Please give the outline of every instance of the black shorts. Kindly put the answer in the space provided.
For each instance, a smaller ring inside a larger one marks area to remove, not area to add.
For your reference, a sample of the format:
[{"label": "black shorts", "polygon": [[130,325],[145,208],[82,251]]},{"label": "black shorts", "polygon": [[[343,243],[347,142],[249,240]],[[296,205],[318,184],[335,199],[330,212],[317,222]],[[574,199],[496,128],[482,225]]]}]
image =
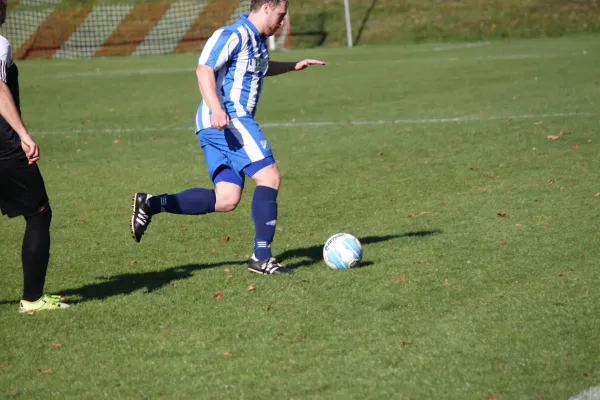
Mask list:
[{"label": "black shorts", "polygon": [[0,208],[1,212],[11,218],[19,216],[31,216],[40,212],[48,203],[48,198],[44,182],[37,164],[30,165],[25,157],[11,160],[0,161]]}]

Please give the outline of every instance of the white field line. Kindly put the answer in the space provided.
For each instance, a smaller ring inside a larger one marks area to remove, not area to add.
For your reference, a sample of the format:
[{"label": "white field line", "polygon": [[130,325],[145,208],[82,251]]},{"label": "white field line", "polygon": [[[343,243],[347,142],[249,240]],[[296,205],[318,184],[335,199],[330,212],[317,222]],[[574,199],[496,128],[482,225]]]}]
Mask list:
[{"label": "white field line", "polygon": [[597,387],[593,387],[589,388],[575,396],[570,397],[569,400],[600,400],[600,386],[595,386]]},{"label": "white field line", "polygon": [[[556,58],[584,56],[588,53],[566,53],[564,54],[519,54],[495,55],[472,57],[427,57],[415,58],[407,57],[395,59],[381,60],[376,61],[380,63],[405,64],[418,63],[424,63],[437,64],[445,62],[452,62],[469,60],[482,61],[504,61],[549,58]],[[190,67],[123,69],[119,70],[96,68],[96,70],[90,71],[50,74],[38,74],[34,78],[45,79],[71,79],[75,77],[96,77],[127,76],[182,73],[193,73],[195,70],[195,65]],[[334,63],[336,66],[348,64],[352,64],[372,62],[368,60],[349,60],[347,61]]]},{"label": "white field line", "polygon": [[66,73],[62,73],[51,75],[37,75],[36,78],[42,78],[46,79],[50,78],[57,79],[68,79],[74,77],[97,77],[120,76],[147,75],[158,74],[181,73],[181,72],[194,73],[195,68],[185,67],[181,67],[177,68],[152,68],[133,70],[105,70],[98,68],[94,71]]},{"label": "white field line", "polygon": [[456,44],[440,45],[433,48],[432,51],[448,51],[462,49],[477,47],[486,46],[490,45],[491,43],[487,41],[482,41],[478,42],[473,42],[461,44]]},{"label": "white field line", "polygon": [[[479,116],[471,116],[447,118],[409,119],[357,121],[316,121],[298,122],[294,121],[290,122],[268,122],[259,124],[264,128],[287,128],[310,127],[345,126],[376,125],[411,125],[434,124],[455,123],[479,121],[510,120],[571,117],[586,117],[597,115],[593,113],[563,112],[565,113],[531,114],[483,117]],[[129,133],[186,131],[193,132],[195,128],[191,125],[189,126],[151,127],[127,128],[85,129],[65,130],[33,131],[34,134],[81,134],[104,133]]]}]

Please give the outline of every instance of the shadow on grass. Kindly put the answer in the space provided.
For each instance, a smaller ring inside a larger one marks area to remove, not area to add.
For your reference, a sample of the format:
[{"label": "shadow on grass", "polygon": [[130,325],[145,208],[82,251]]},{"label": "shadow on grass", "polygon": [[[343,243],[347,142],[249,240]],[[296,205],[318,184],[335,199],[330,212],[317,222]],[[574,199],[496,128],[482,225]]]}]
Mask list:
[{"label": "shadow on grass", "polygon": [[[158,271],[120,274],[108,277],[98,277],[103,281],[88,284],[77,288],[62,290],[60,294],[73,298],[69,303],[79,303],[91,300],[100,300],[119,295],[129,294],[138,290],[145,289],[147,293],[151,293],[171,283],[192,277],[195,271],[229,265],[245,265],[247,261],[229,261],[207,264],[191,264],[173,267]],[[313,265],[322,261],[322,245],[314,245],[309,247],[289,250],[277,255],[280,260],[289,260],[297,258],[302,260],[285,263],[287,267],[294,269]],[[360,237],[360,241],[363,246],[395,239],[410,237],[424,237],[439,233],[439,230],[412,232],[403,234]],[[13,304],[19,300],[2,300],[0,304]],[[364,268],[374,263],[366,261],[359,265]]]}]

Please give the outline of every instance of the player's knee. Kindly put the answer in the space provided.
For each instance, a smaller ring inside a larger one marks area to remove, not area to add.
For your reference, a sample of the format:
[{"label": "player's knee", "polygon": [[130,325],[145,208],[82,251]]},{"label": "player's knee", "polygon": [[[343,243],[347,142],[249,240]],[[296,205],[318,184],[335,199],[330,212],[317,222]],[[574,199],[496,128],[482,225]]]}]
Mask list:
[{"label": "player's knee", "polygon": [[235,210],[241,199],[241,195],[237,193],[228,192],[230,193],[224,193],[217,195],[216,199],[215,210],[218,212],[229,212]]},{"label": "player's knee", "polygon": [[52,218],[52,210],[49,204],[47,203],[40,208],[38,212],[30,216],[26,216],[25,218],[28,224],[32,224],[40,226],[49,226],[51,222]]},{"label": "player's knee", "polygon": [[278,169],[276,164],[273,164],[263,169],[253,176],[253,179],[257,185],[262,186],[266,186],[278,190],[280,186],[281,182],[281,177]]}]

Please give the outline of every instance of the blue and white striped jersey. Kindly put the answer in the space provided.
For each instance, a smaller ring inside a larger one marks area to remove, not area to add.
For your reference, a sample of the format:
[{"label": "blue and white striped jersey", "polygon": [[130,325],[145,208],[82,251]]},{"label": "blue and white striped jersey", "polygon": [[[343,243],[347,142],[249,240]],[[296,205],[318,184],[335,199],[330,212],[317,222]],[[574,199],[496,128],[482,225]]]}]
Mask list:
[{"label": "blue and white striped jersey", "polygon": [[[199,64],[210,66],[215,70],[216,91],[223,108],[228,114],[231,119],[247,116],[254,117],[262,86],[262,81],[267,71],[269,64],[269,54],[265,38],[261,37],[255,26],[248,20],[247,15],[242,15],[235,24],[218,29],[207,42],[199,58]],[[203,100],[199,107],[196,117],[196,131],[211,127],[211,112]]]}]

